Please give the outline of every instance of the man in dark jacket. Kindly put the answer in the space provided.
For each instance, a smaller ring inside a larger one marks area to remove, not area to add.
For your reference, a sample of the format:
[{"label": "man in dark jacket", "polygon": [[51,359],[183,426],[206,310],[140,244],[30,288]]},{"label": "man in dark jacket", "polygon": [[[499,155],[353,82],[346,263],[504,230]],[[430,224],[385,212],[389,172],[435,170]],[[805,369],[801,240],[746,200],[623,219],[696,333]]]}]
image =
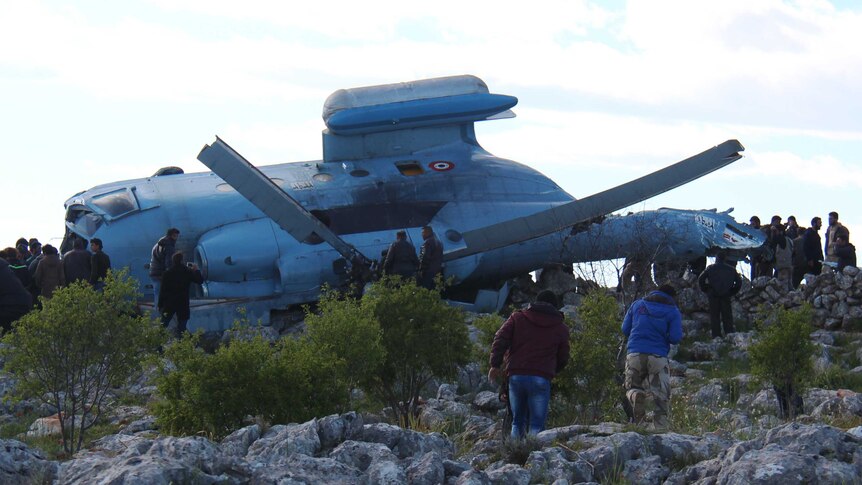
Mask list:
[{"label": "man in dark jacket", "polygon": [[668,415],[670,403],[670,381],[669,366],[667,357],[670,344],[678,344],[682,337],[681,315],[674,300],[675,290],[672,286],[665,284],[642,299],[634,302],[626,313],[622,327],[622,333],[628,338],[625,372],[625,386],[628,398],[632,406],[635,424],[642,422],[645,416],[646,400],[651,396],[655,402],[654,425],[655,429],[666,429],[668,425]]},{"label": "man in dark jacket", "polygon": [[422,231],[423,242],[419,256],[419,284],[424,287],[430,289],[434,289],[434,278],[442,272],[443,249],[441,243],[430,226],[423,226]]},{"label": "man in dark jacket", "polygon": [[741,277],[737,272],[734,267],[727,263],[726,256],[723,252],[719,252],[714,263],[706,268],[698,279],[700,289],[707,294],[709,301],[709,309],[712,334],[713,338],[722,336],[721,330],[722,322],[725,335],[735,332],[731,304],[731,298],[740,290],[742,282]]},{"label": "man in dark jacket", "polygon": [[[526,311],[515,311],[496,333],[492,346],[488,378],[493,383],[501,374],[500,368],[508,351],[508,362],[506,370],[509,381],[509,400],[513,414],[511,434],[512,438],[522,438],[526,433],[537,434],[544,429],[550,398],[550,383],[554,376],[564,368],[569,358],[569,329],[565,324],[562,314],[557,309],[558,303],[556,294],[544,289]],[[526,419],[528,414],[530,423],[527,431]]]},{"label": "man in dark jacket", "polygon": [[386,275],[398,275],[406,279],[414,277],[416,273],[419,263],[415,249],[411,243],[407,241],[407,235],[406,231],[402,230],[396,233],[396,241],[391,244],[387,252],[383,265],[383,270]]},{"label": "man in dark jacket", "polygon": [[30,311],[32,303],[31,295],[11,270],[8,262],[4,259],[0,257],[0,327],[6,332],[10,331],[12,323]]},{"label": "man in dark jacket", "polygon": [[103,242],[98,238],[93,238],[90,242],[90,246],[92,251],[90,283],[98,290],[101,290],[104,286],[104,280],[107,276],[107,272],[111,267],[110,258],[103,250]]},{"label": "man in dark jacket", "polygon": [[62,256],[66,281],[70,285],[77,281],[83,281],[88,282],[91,274],[91,253],[85,249],[85,242],[83,239],[76,237],[73,242],[73,249]]},{"label": "man in dark jacket", "polygon": [[856,255],[855,246],[846,239],[844,235],[838,235],[835,239],[835,244],[834,253],[837,258],[837,270],[841,271],[848,266],[856,267]]},{"label": "man in dark jacket", "polygon": [[166,231],[166,235],[159,239],[152,249],[149,271],[149,275],[152,281],[154,302],[154,307],[159,309],[159,299],[160,289],[163,273],[172,266],[172,258],[175,251],[176,243],[180,234],[179,230],[175,228],[171,228]]},{"label": "man in dark jacket", "polygon": [[807,266],[806,273],[817,275],[821,273],[823,257],[823,253],[821,243],[821,238],[818,232],[822,226],[822,220],[818,217],[814,217],[811,221],[811,227],[805,231],[803,238],[803,250]]},{"label": "man in dark jacket", "polygon": [[175,252],[172,257],[172,266],[164,272],[162,276],[158,301],[163,326],[167,327],[175,314],[178,322],[177,331],[178,336],[186,331],[187,323],[190,317],[190,287],[191,283],[203,284],[203,279],[201,273],[195,264],[190,262],[188,266],[183,263],[184,257],[182,252]]}]

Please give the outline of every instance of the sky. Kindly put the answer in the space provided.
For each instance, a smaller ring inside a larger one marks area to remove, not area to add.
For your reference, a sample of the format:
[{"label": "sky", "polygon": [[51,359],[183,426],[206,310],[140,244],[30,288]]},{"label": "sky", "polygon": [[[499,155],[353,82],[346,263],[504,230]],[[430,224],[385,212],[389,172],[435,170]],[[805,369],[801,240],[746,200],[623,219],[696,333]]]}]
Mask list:
[{"label": "sky", "polygon": [[256,165],[321,159],[322,102],[337,89],[470,73],[483,79],[494,93],[517,96],[516,118],[476,124],[479,143],[493,154],[522,162],[544,173],[575,197],[584,197],[654,171],[732,138],[746,146],[743,159],[706,177],[631,208],[729,209],[738,221],[795,214],[802,224],[836,210],[853,235],[862,233],[862,211],[857,196],[862,185],[862,6],[850,1],[729,0],[720,2],[677,0],[503,2],[477,1],[393,2],[306,2],[299,10],[293,2],[254,0],[0,1],[0,145],[2,152],[0,247],[11,246],[21,236],[56,242],[63,234],[64,201],[78,192],[106,182],[147,177],[163,166],[181,166],[187,173],[207,170],[195,157],[217,134]]}]

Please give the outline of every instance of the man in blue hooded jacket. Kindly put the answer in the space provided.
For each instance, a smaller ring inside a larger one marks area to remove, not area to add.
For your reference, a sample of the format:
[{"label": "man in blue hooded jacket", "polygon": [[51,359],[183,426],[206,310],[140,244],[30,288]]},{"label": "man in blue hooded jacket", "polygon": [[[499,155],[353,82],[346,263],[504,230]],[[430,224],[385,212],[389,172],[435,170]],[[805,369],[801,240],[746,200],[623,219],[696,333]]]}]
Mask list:
[{"label": "man in blue hooded jacket", "polygon": [[670,345],[679,343],[682,337],[681,314],[674,300],[676,290],[671,286],[665,284],[642,299],[634,302],[626,313],[622,327],[622,331],[628,340],[625,370],[625,381],[626,395],[632,406],[634,413],[634,423],[641,423],[645,415],[646,401],[650,396],[654,400],[655,408],[653,423],[656,429],[667,429],[670,395],[670,381],[669,366],[667,357]]}]

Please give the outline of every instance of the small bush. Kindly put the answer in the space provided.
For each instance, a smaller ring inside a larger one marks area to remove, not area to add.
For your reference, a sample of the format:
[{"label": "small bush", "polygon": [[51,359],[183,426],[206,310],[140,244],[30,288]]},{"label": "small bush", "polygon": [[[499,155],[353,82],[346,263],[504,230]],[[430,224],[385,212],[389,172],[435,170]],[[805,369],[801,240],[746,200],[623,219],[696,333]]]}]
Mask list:
[{"label": "small bush", "polygon": [[135,281],[125,271],[117,272],[109,271],[102,291],[97,291],[87,283],[80,282],[58,289],[51,299],[42,299],[42,308],[27,314],[15,323],[14,330],[3,337],[5,370],[17,378],[16,398],[36,397],[58,411],[64,451],[70,456],[82,447],[86,432],[96,423],[103,412],[105,398],[112,387],[122,387],[140,370],[144,360],[164,339],[164,332],[156,322],[136,315],[135,300],[138,295]]},{"label": "small bush", "polygon": [[478,330],[478,338],[473,350],[473,360],[479,363],[483,373],[487,373],[490,367],[489,357],[492,344],[496,333],[504,323],[504,319],[498,315],[494,314],[482,315],[478,317],[473,321],[473,326]]},{"label": "small bush", "polygon": [[372,286],[361,299],[347,298],[339,302],[334,294],[324,297],[319,315],[309,315],[306,321],[310,338],[319,348],[331,350],[345,364],[351,382],[355,382],[366,392],[391,407],[400,425],[408,427],[418,413],[419,393],[433,378],[452,378],[459,366],[465,364],[470,357],[470,343],[461,311],[446,304],[437,291],[422,288],[413,283],[384,277]]},{"label": "small bush", "polygon": [[160,400],[154,404],[154,412],[162,429],[175,434],[194,434],[201,433],[214,438],[221,438],[243,425],[247,417],[258,417],[270,423],[299,422],[340,410],[347,402],[348,390],[340,360],[324,350],[317,348],[307,339],[294,340],[285,338],[273,345],[259,336],[235,339],[211,355],[198,348],[200,333],[186,336],[166,349],[160,375],[155,380]]},{"label": "small bush", "polygon": [[[788,310],[780,306],[773,308],[759,318],[757,323],[760,330],[756,341],[749,349],[752,372],[760,378],[779,388],[792,390],[792,396],[788,396],[788,401],[792,402],[794,395],[801,395],[813,375],[813,355],[815,348],[809,337],[812,330],[812,312],[810,306],[806,305],[797,310]],[[792,404],[789,411],[793,413]]]},{"label": "small bush", "polygon": [[815,373],[811,383],[812,386],[817,388],[834,390],[841,389],[848,389],[857,392],[862,392],[862,374],[856,374],[833,364],[823,371]]},{"label": "small bush", "polygon": [[622,373],[617,364],[617,356],[621,340],[619,306],[613,297],[602,291],[595,291],[588,294],[583,300],[578,310],[578,330],[573,330],[570,335],[571,356],[568,365],[554,381],[557,393],[555,414],[570,417],[574,414],[579,422],[594,422],[602,420],[621,400],[624,392],[618,378]]}]

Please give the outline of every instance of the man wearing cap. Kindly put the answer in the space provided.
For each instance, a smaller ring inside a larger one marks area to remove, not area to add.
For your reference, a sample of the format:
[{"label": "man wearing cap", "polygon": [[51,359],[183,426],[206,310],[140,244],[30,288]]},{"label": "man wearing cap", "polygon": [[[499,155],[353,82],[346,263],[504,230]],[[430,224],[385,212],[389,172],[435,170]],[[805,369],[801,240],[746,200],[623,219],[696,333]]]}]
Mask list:
[{"label": "man wearing cap", "polygon": [[[558,299],[552,291],[544,290],[538,294],[536,301],[525,310],[514,312],[496,333],[492,345],[488,378],[493,384],[502,374],[501,367],[508,352],[507,368],[509,399],[513,415],[511,437],[517,439],[527,434],[534,435],[544,430],[549,405],[551,380],[567,365],[569,357],[569,329],[564,322],[563,314],[558,310]],[[526,418],[529,414],[529,424]]]},{"label": "man wearing cap", "polygon": [[667,429],[670,403],[670,381],[669,366],[667,357],[670,345],[679,343],[682,337],[681,314],[674,300],[676,292],[672,286],[665,284],[642,299],[634,302],[626,313],[622,327],[622,332],[627,338],[627,352],[625,368],[625,381],[626,395],[632,406],[635,424],[639,424],[644,420],[647,399],[652,398],[655,404],[655,409],[653,425],[658,430]]}]

